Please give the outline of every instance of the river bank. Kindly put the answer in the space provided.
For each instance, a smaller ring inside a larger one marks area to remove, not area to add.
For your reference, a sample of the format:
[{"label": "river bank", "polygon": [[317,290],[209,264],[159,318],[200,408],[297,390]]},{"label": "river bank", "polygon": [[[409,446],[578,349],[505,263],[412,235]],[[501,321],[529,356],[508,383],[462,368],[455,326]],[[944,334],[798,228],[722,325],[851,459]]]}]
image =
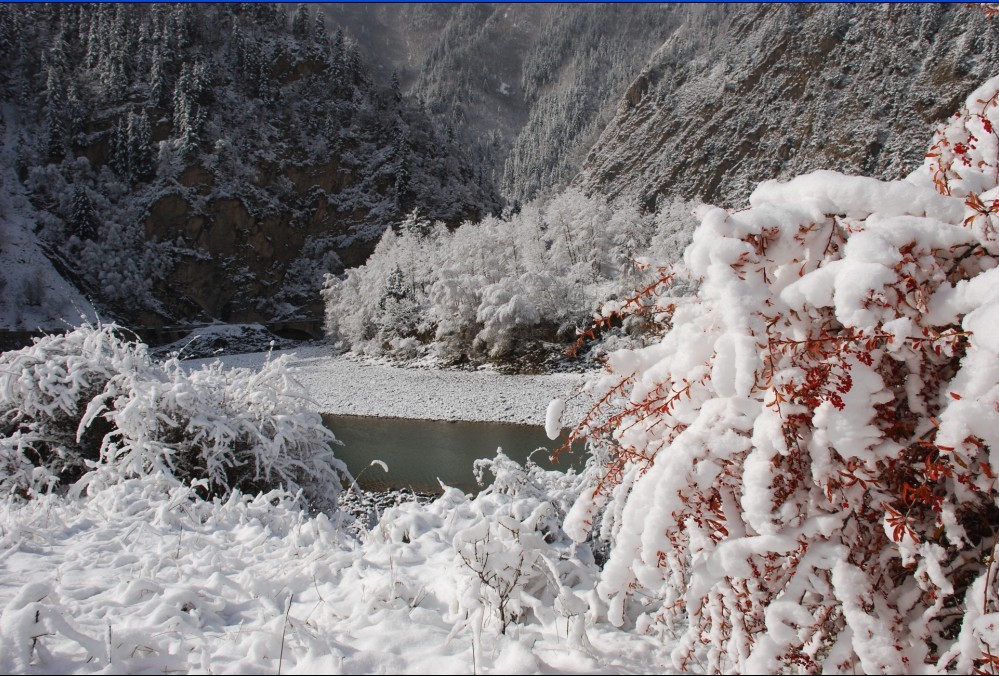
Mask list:
[{"label": "river bank", "polygon": [[[465,371],[441,369],[430,365],[404,366],[335,353],[328,346],[308,346],[289,350],[260,353],[227,355],[217,358],[228,367],[258,368],[264,361],[287,353],[295,378],[301,382],[319,411],[330,414],[455,421],[501,422],[540,425],[545,424],[545,411],[552,397],[567,398],[564,422],[568,424],[581,420],[591,401],[586,393],[575,395],[584,381],[584,374],[562,373],[538,375],[507,375],[488,370]],[[195,368],[207,360],[191,360],[186,362]]]}]

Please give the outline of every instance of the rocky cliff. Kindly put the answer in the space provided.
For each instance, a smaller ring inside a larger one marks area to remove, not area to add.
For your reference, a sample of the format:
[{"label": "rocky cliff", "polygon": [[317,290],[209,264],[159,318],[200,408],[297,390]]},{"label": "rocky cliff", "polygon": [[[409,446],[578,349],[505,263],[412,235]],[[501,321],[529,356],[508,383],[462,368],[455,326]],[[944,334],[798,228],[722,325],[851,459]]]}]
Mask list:
[{"label": "rocky cliff", "polygon": [[651,209],[661,197],[695,198],[732,207],[741,203],[759,180],[793,176],[819,167],[896,179],[919,165],[935,123],[953,111],[966,94],[995,72],[999,60],[999,24],[973,5],[760,4],[708,7],[687,17],[628,89],[615,116],[588,155],[576,182],[587,192],[635,198]]}]

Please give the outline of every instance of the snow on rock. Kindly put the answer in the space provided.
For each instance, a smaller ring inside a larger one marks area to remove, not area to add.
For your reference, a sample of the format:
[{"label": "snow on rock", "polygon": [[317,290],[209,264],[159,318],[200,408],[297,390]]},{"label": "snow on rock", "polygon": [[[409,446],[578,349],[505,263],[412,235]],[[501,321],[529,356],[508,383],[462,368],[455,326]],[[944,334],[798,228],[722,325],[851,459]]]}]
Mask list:
[{"label": "snow on rock", "polygon": [[224,324],[220,323],[195,328],[187,336],[171,343],[150,349],[150,353],[155,356],[170,356],[176,354],[180,359],[207,358],[220,354],[235,353],[260,352],[272,349],[286,349],[294,345],[295,341],[278,337],[268,331],[266,327],[258,323],[246,324]]}]

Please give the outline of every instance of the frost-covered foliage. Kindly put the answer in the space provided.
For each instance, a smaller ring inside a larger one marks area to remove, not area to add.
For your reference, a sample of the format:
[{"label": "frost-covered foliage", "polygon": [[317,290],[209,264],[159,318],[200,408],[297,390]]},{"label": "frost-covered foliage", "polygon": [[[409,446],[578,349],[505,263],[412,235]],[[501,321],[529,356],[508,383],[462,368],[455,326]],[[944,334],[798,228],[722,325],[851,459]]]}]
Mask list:
[{"label": "frost-covered foliage", "polygon": [[699,282],[696,296],[660,295],[653,314],[664,332],[659,344],[609,355],[609,372],[591,385],[602,401],[575,434],[589,434],[603,461],[564,525],[576,540],[603,536],[613,547],[596,589],[614,624],[681,638],[673,653],[675,667],[737,672],[903,673],[931,669],[969,674],[974,668],[996,669],[999,651],[996,570],[999,459],[999,242],[995,235],[999,209],[999,77],[972,93],[964,109],[939,129],[925,166],[904,180],[889,182],[822,171],[757,187],[745,211],[700,208],[701,224],[674,275]]},{"label": "frost-covered foliage", "polygon": [[143,344],[123,339],[116,326],[83,326],[66,334],[44,336],[29,347],[0,355],[0,488],[4,494],[31,495],[74,487],[77,491],[154,473],[187,484],[200,484],[209,495],[226,494],[233,490],[260,491],[279,486],[291,491],[302,489],[310,506],[333,509],[346,467],[334,458],[329,446],[336,441],[306,401],[304,391],[289,373],[284,358],[271,360],[257,371],[224,368],[218,362],[188,371],[174,358],[158,364],[151,361]]},{"label": "frost-covered foliage", "polygon": [[465,224],[453,232],[412,213],[397,230],[387,231],[366,265],[349,271],[344,278],[328,277],[324,290],[327,335],[357,352],[412,357],[430,352],[448,361],[481,360],[509,361],[527,356],[542,360],[575,337],[575,327],[586,322],[594,308],[645,278],[635,260],[639,252],[652,252],[657,258],[677,255],[671,238],[688,239],[694,223],[689,205],[671,204],[659,216],[645,215],[631,205],[612,207],[598,197],[588,197],[572,188],[545,202],[532,203],[516,214]]},{"label": "frost-covered foliage", "polygon": [[454,557],[445,574],[456,582],[449,613],[465,617],[477,634],[487,626],[504,635],[513,623],[522,627],[565,622],[571,646],[586,648],[586,614],[589,607],[586,596],[593,587],[597,569],[588,545],[572,543],[561,527],[566,511],[579,494],[580,477],[572,472],[545,471],[529,461],[525,468],[498,451],[495,458],[476,461],[476,473],[480,481],[487,470],[494,476],[493,483],[471,500],[455,489],[447,488],[443,496],[430,506],[409,503],[387,510],[372,534],[372,542],[414,542],[431,537],[439,539],[445,516],[453,526],[447,528]]}]

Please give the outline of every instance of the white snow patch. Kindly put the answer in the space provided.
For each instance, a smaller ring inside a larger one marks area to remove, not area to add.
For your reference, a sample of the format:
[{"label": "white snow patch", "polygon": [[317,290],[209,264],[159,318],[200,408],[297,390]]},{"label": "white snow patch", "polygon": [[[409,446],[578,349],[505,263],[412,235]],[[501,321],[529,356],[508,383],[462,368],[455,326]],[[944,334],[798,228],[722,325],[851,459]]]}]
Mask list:
[{"label": "white snow patch", "polygon": [[[359,359],[349,355],[336,355],[326,345],[287,351],[275,351],[272,355],[287,354],[291,356],[290,368],[321,412],[342,415],[373,416],[433,420],[454,420],[545,425],[548,403],[556,397],[566,400],[564,424],[576,424],[591,406],[590,398],[581,394],[574,395],[584,381],[584,375],[572,373],[536,375],[506,375],[488,371],[461,371],[432,368],[408,368]],[[268,352],[219,357],[227,367],[257,368],[268,359]],[[203,360],[190,360],[184,363],[196,369]]]},{"label": "white snow patch", "polygon": [[[453,489],[431,505],[406,504],[389,509],[364,543],[347,536],[339,517],[308,516],[280,491],[256,497],[236,496],[226,501],[204,502],[186,488],[169,489],[148,479],[128,481],[79,500],[48,496],[23,504],[7,502],[0,507],[0,668],[6,673],[473,673],[640,673],[665,669],[671,644],[583,619],[584,610],[552,599],[583,593],[574,577],[549,583],[543,557],[529,573],[537,584],[519,591],[515,603],[524,603],[526,619],[501,635],[487,605],[469,617],[462,592],[480,580],[458,556],[452,535],[466,536],[493,517],[521,529],[534,548],[521,550],[535,557],[551,549],[522,519],[506,514],[507,495],[473,501]],[[560,569],[570,565],[552,552]],[[538,500],[514,499],[517,504],[535,504]]]},{"label": "white snow patch", "polygon": [[565,401],[561,398],[554,398],[549,404],[546,413],[545,427],[547,436],[552,440],[558,439],[562,429],[562,418],[565,408]]}]

